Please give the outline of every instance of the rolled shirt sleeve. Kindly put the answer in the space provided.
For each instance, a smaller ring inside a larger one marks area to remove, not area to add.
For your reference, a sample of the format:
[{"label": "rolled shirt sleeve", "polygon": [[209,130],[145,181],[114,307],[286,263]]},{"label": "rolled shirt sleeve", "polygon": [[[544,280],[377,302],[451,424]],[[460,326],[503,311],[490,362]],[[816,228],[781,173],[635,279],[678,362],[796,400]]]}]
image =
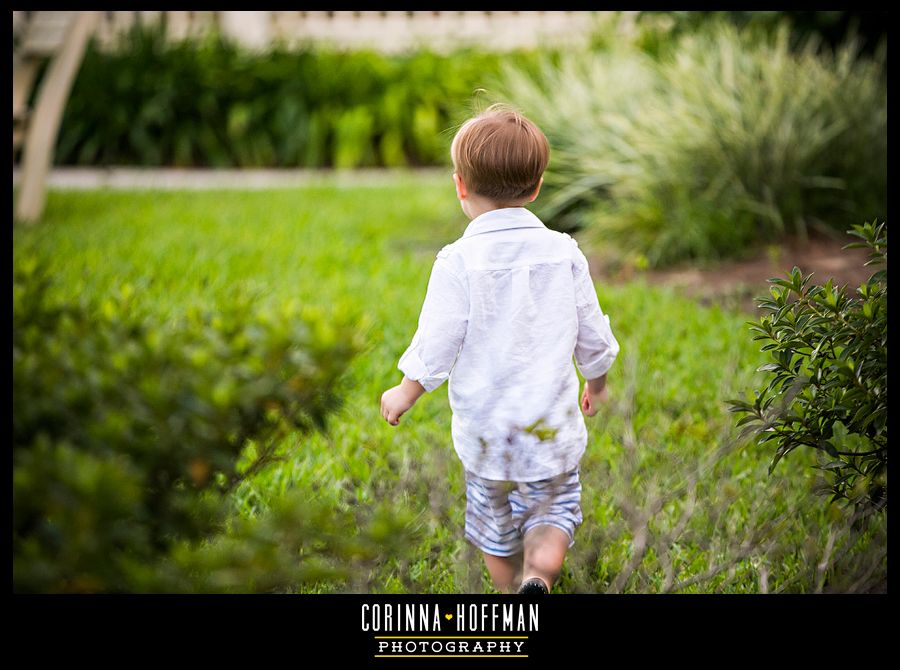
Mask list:
[{"label": "rolled shirt sleeve", "polygon": [[576,242],[573,254],[573,268],[575,285],[578,322],[578,329],[574,357],[579,370],[585,379],[596,379],[606,374],[613,364],[619,352],[619,345],[611,329],[608,316],[602,312],[590,274],[587,260]]},{"label": "rolled shirt sleeve", "polygon": [[418,381],[428,393],[437,388],[448,378],[464,340],[468,321],[469,304],[467,287],[454,271],[444,255],[438,254],[433,266],[416,331],[409,346],[399,360],[398,367],[408,379]]}]

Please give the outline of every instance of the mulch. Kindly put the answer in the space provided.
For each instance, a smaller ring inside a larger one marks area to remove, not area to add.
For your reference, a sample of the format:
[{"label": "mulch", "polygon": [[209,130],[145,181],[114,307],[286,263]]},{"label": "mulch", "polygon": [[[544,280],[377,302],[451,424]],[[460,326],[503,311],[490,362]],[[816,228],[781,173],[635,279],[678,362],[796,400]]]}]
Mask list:
[{"label": "mulch", "polygon": [[704,304],[716,303],[750,313],[757,313],[756,297],[769,294],[769,278],[784,278],[796,265],[804,275],[812,274],[811,283],[823,285],[832,277],[835,285],[846,285],[850,294],[879,268],[864,265],[868,258],[868,249],[842,249],[845,244],[860,240],[851,236],[838,238],[813,232],[807,240],[790,239],[779,245],[763,249],[748,259],[722,262],[701,267],[686,265],[660,270],[640,271],[625,265],[613,271],[607,271],[602,260],[596,257],[588,258],[593,276],[614,285],[643,278],[648,284],[673,286],[679,292]]}]

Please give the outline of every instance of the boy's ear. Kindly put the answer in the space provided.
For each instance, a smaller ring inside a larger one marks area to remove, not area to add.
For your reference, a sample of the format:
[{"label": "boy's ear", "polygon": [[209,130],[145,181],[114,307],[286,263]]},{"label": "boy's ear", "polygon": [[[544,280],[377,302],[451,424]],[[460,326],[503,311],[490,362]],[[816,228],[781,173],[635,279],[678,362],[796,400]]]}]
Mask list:
[{"label": "boy's ear", "polygon": [[459,176],[455,171],[453,174],[458,199],[461,200],[465,199],[467,195],[467,190],[465,184]]},{"label": "boy's ear", "polygon": [[526,202],[532,202],[537,198],[542,186],[543,182],[543,177],[541,177],[539,181],[538,185],[534,192],[529,198]]}]

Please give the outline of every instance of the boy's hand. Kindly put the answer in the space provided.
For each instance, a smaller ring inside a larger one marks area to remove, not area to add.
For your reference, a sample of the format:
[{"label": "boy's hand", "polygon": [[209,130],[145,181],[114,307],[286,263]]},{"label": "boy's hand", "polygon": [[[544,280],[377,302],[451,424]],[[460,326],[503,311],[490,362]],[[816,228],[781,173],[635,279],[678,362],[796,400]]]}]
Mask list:
[{"label": "boy's hand", "polygon": [[591,380],[587,380],[584,386],[581,401],[581,408],[586,416],[594,416],[598,411],[600,405],[608,402],[608,392],[606,386],[606,376]]},{"label": "boy's hand", "polygon": [[414,405],[416,401],[426,390],[417,382],[404,378],[400,384],[384,392],[381,398],[381,413],[387,422],[395,426],[399,424],[399,418]]}]

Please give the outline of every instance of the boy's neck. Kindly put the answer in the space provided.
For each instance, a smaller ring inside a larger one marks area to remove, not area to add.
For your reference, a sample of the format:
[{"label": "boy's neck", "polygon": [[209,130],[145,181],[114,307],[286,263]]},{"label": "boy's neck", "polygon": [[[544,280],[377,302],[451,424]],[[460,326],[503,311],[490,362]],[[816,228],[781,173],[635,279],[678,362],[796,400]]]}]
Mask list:
[{"label": "boy's neck", "polygon": [[462,202],[463,210],[471,221],[481,215],[494,210],[513,207],[520,207],[524,206],[525,202],[509,204],[501,204],[479,196],[474,196],[470,194]]}]

